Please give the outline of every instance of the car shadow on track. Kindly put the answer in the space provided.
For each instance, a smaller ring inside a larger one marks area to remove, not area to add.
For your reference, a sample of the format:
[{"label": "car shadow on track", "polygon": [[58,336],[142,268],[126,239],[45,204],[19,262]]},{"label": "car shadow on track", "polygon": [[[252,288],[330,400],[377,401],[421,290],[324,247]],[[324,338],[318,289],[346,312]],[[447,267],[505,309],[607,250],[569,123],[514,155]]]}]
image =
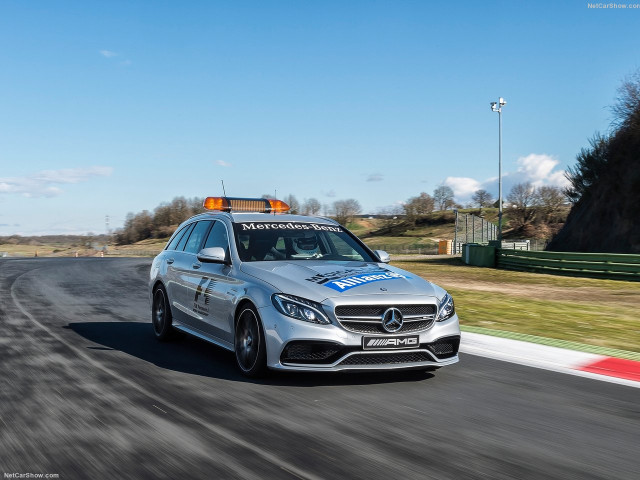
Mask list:
[{"label": "car shadow on track", "polygon": [[84,322],[70,323],[67,328],[99,346],[85,347],[91,350],[117,350],[165,369],[197,375],[234,381],[261,384],[289,386],[358,385],[421,381],[431,379],[434,375],[425,371],[359,372],[318,372],[269,372],[267,376],[258,380],[245,377],[237,370],[233,353],[189,335],[182,335],[177,340],[168,342],[157,342],[150,323],[119,321],[117,322]]}]

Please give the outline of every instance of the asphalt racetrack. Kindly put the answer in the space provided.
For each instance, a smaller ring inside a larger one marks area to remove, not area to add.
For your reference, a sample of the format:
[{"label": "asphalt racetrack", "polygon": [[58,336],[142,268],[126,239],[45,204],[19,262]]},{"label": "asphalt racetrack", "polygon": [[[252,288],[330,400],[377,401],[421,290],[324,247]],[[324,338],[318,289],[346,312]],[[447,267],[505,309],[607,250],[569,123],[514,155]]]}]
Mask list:
[{"label": "asphalt racetrack", "polygon": [[640,389],[463,354],[458,364],[434,372],[343,374],[276,374],[259,381],[248,381],[237,372],[232,354],[191,336],[169,344],[157,343],[152,332],[147,291],[149,259],[74,258],[0,259],[0,473],[58,474],[61,479],[136,478],[232,478],[503,479],[640,479]]}]

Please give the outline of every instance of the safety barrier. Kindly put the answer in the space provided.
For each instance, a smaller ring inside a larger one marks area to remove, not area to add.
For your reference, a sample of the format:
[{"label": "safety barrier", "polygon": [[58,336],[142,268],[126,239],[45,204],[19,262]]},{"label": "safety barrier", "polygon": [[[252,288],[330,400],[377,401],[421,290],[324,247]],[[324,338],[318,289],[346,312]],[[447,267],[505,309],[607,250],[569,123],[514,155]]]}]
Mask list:
[{"label": "safety barrier", "polygon": [[501,248],[496,251],[497,267],[511,270],[530,271],[542,273],[551,273],[594,278],[621,279],[640,281],[640,255],[630,254],[582,253],[515,250]]}]

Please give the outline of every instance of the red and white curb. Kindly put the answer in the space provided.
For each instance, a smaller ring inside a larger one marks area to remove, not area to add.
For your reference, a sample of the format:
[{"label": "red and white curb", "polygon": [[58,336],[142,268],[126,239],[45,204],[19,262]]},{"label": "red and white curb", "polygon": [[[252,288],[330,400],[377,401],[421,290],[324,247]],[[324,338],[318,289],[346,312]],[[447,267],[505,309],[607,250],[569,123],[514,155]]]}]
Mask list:
[{"label": "red and white curb", "polygon": [[462,353],[471,354],[528,366],[570,374],[640,388],[640,362],[565,349],[544,345],[468,332],[463,332],[460,349]]}]

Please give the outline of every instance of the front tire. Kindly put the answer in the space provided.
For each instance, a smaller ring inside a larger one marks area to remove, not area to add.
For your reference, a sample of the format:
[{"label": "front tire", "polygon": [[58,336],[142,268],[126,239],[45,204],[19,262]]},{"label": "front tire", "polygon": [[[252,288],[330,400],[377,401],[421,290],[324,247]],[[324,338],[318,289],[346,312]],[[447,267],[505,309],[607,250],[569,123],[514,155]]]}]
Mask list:
[{"label": "front tire", "polygon": [[160,341],[165,341],[170,340],[173,336],[174,331],[172,325],[172,315],[165,289],[161,285],[154,290],[152,309],[152,324],[155,336]]},{"label": "front tire", "polygon": [[266,346],[260,319],[256,309],[251,305],[244,306],[238,315],[236,323],[234,346],[236,362],[241,372],[246,376],[254,378],[258,377],[264,374],[266,370]]}]

